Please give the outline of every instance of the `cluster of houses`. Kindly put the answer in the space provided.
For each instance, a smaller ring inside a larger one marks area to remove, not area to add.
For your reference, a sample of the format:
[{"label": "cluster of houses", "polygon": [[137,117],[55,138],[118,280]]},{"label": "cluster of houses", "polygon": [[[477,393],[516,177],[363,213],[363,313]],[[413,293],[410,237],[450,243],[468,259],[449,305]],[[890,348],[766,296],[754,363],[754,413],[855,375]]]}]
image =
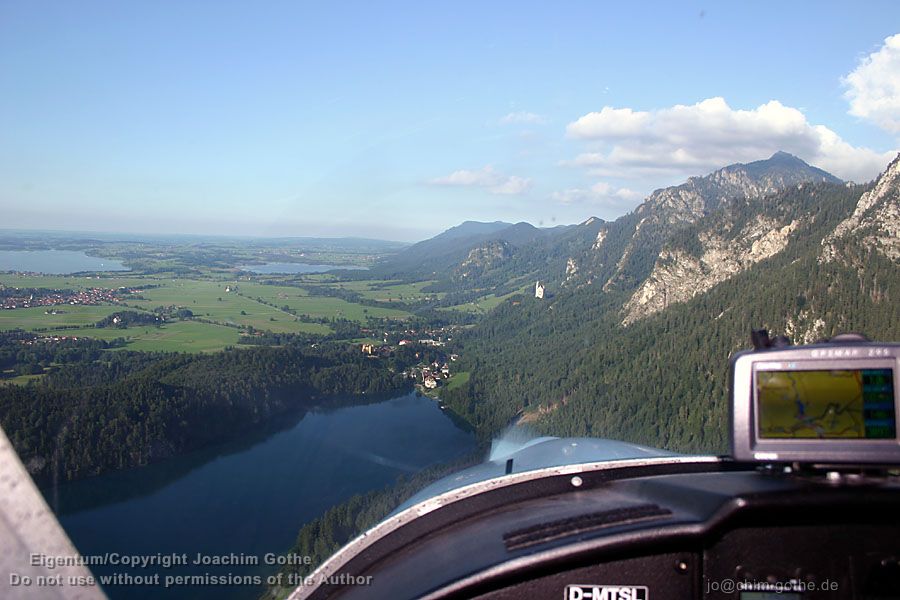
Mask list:
[{"label": "cluster of houses", "polygon": [[35,344],[43,344],[66,341],[78,341],[80,337],[74,336],[34,336],[34,337],[18,340],[22,345],[31,346]]},{"label": "cluster of houses", "polygon": [[452,340],[452,334],[459,326],[444,326],[431,328],[398,330],[390,332],[368,328],[360,328],[361,334],[373,338],[381,338],[384,344],[395,343],[399,346],[418,344],[431,347],[440,347]]},{"label": "cluster of houses", "polygon": [[[415,381],[430,390],[438,387],[442,381],[451,378],[450,362],[458,361],[459,357],[456,353],[447,355],[438,351],[436,359],[433,351],[428,359],[423,358],[425,353],[416,351],[414,355],[416,359],[433,360],[429,363],[422,362],[402,372],[402,376]],[[374,343],[361,343],[361,352],[370,358],[386,358],[394,355],[394,347],[387,345],[378,345]],[[396,346],[407,346],[415,344],[430,348],[445,346],[445,341],[429,338],[419,340],[401,339]]]},{"label": "cluster of houses", "polygon": [[441,380],[449,379],[451,376],[449,364],[445,362],[442,364],[437,361],[433,361],[430,365],[411,370],[409,377],[415,378],[416,380],[421,381],[422,385],[427,389],[434,389],[438,387]]},{"label": "cluster of houses", "polygon": [[119,294],[126,293],[135,293],[139,290],[128,290],[122,287],[117,290],[104,288],[91,288],[75,291],[56,291],[38,295],[32,294],[20,296],[8,296],[1,299],[3,309],[27,308],[41,306],[70,305],[96,305],[104,303],[114,303],[119,301]]}]

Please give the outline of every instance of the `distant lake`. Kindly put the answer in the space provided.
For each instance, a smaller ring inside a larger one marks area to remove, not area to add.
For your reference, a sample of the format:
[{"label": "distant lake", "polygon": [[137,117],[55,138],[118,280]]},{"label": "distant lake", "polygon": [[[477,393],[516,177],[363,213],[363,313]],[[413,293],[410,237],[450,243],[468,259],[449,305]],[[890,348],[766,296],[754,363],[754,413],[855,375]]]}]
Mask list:
[{"label": "distant lake", "polygon": [[22,271],[49,274],[67,274],[81,272],[108,271],[130,271],[121,262],[106,258],[91,257],[81,251],[61,250],[41,250],[37,251],[0,251],[0,271]]},{"label": "distant lake", "polygon": [[299,274],[320,273],[336,269],[357,270],[367,270],[367,267],[340,265],[328,265],[316,264],[294,263],[271,262],[260,265],[243,265],[236,267],[242,270],[260,274]]},{"label": "distant lake", "polygon": [[[84,556],[115,552],[125,555],[187,554],[191,559],[199,553],[209,556],[233,554],[258,556],[261,564],[266,553],[285,553],[293,543],[300,527],[349,497],[391,484],[399,475],[416,472],[432,464],[448,461],[474,449],[474,436],[459,429],[432,400],[412,393],[399,393],[374,403],[287,417],[265,429],[224,444],[145,467],[69,483],[43,491],[76,547]],[[255,600],[263,590],[259,587],[222,585],[158,587],[112,585],[104,588],[109,598],[218,598]],[[145,567],[91,567],[96,575],[127,573],[134,575],[259,575],[264,579],[279,567],[260,565]]]}]

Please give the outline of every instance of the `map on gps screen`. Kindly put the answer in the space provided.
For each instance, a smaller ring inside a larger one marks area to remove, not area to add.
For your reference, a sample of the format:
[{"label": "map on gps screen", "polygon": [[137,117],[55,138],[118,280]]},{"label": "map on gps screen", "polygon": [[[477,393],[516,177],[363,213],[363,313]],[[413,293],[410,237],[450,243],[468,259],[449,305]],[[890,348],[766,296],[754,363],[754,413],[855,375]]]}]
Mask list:
[{"label": "map on gps screen", "polygon": [[830,438],[853,439],[890,439],[896,436],[893,378],[892,369],[866,369],[857,370],[757,371],[757,381],[759,434],[761,438]]}]

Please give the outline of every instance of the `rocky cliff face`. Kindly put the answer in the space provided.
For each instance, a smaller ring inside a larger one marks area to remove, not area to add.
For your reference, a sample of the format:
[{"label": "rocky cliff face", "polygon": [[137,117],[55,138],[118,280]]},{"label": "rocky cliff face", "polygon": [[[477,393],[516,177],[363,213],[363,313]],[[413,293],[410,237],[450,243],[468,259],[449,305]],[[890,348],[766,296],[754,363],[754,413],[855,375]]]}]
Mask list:
[{"label": "rocky cliff face", "polygon": [[703,177],[692,177],[684,185],[657,191],[647,200],[659,206],[668,206],[675,216],[683,218],[698,218],[735,198],[755,199],[774,194],[789,187],[804,183],[842,183],[839,179],[820,169],[811,166],[795,156],[782,152],[778,152],[768,159],[745,164],[730,165]]},{"label": "rocky cliff face", "polygon": [[784,325],[784,332],[786,336],[796,344],[810,344],[822,340],[824,336],[825,322],[820,316],[816,316],[811,310],[801,310],[797,315],[788,315]]},{"label": "rocky cliff face", "polygon": [[628,288],[629,284],[636,285],[648,275],[647,268],[652,264],[665,242],[675,230],[697,222],[705,216],[725,206],[734,199],[759,199],[796,185],[812,182],[840,183],[839,179],[787,153],[778,152],[768,159],[745,164],[730,165],[703,177],[692,177],[684,184],[654,191],[636,210],[638,221],[613,274],[604,285],[604,289]]},{"label": "rocky cliff face", "polygon": [[856,243],[867,249],[879,252],[894,262],[900,262],[900,154],[888,166],[876,181],[873,189],[862,195],[852,215],[840,223],[833,232],[822,241],[821,261],[826,262],[843,259],[841,249],[848,243]]},{"label": "rocky cliff face", "polygon": [[[632,295],[623,308],[623,326],[662,310],[675,303],[684,302],[762,261],[783,251],[789,243],[794,232],[815,218],[812,213],[787,206],[773,212],[772,199],[766,186],[786,184],[790,179],[780,175],[763,186],[759,184],[746,188],[751,194],[745,202],[748,209],[759,211],[754,218],[737,227],[735,220],[697,217],[696,241],[690,236],[679,243],[669,243],[661,251],[650,274]],[[875,182],[871,190],[861,195],[852,213],[829,232],[820,230],[821,247],[818,262],[840,261],[861,268],[859,248],[865,252],[877,252],[895,263],[900,263],[900,156],[897,156]],[[820,333],[821,323],[801,315],[786,324],[792,335],[802,340],[813,340]],[[805,183],[796,183],[796,192],[806,194]],[[770,200],[754,201],[752,194],[760,194]],[[719,214],[727,214],[730,208],[726,204]],[[722,175],[721,171],[709,176],[715,179]],[[815,198],[816,190],[807,192]]]},{"label": "rocky cliff face", "polygon": [[460,277],[464,278],[473,277],[491,269],[495,268],[510,258],[512,251],[510,245],[506,242],[502,240],[498,240],[485,243],[472,249],[456,270],[456,274]]},{"label": "rocky cliff face", "polygon": [[566,282],[570,281],[573,278],[577,275],[578,271],[578,266],[576,260],[571,257],[567,259],[566,272]]},{"label": "rocky cliff face", "polygon": [[592,250],[596,251],[601,249],[608,235],[608,229],[602,228],[598,233],[592,246]]},{"label": "rocky cliff face", "polygon": [[760,215],[733,235],[734,223],[727,223],[719,231],[706,231],[698,235],[701,249],[699,256],[680,248],[667,248],[662,251],[649,277],[643,282],[624,307],[623,325],[627,325],[637,320],[663,310],[673,303],[684,302],[726,280],[755,264],[780,252],[787,246],[791,234],[802,223],[797,218],[788,223],[782,223],[772,218]]}]

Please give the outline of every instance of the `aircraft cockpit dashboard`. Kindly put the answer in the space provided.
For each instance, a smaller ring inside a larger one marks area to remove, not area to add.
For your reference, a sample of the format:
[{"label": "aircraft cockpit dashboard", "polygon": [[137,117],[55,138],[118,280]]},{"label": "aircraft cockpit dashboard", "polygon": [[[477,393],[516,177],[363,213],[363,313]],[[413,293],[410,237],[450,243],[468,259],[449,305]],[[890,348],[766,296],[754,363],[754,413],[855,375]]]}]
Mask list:
[{"label": "aircraft cockpit dashboard", "polygon": [[476,467],[438,483],[348,545],[295,588],[291,599],[360,598],[630,600],[699,598],[752,600],[771,599],[900,598],[900,440],[897,433],[900,344],[875,343],[852,333],[810,346],[793,346],[756,331],[753,350],[737,354],[731,361],[731,456],[682,456],[605,440],[543,439],[490,465]]}]

